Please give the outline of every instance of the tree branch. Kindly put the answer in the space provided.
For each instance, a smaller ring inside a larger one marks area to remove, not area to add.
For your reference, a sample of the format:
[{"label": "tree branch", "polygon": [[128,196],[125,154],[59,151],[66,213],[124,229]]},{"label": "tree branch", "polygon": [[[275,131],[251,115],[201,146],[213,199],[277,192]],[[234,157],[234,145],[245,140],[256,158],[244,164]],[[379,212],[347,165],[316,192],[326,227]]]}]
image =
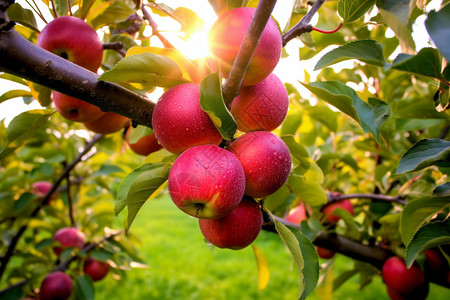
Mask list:
[{"label": "tree branch", "polygon": [[404,201],[405,197],[404,195],[391,196],[376,194],[336,194],[330,193],[328,196],[328,203],[348,199],[360,198],[371,199],[376,201],[387,202],[394,202],[402,205],[406,205],[407,203],[408,202]]},{"label": "tree branch", "polygon": [[144,3],[143,5],[142,3],[141,8],[142,13],[143,11],[144,17],[148,22],[152,29],[152,34],[158,37],[163,44],[165,48],[176,48],[162,35],[161,34],[158,29],[158,25],[154,21],[147,9],[146,9]]}]

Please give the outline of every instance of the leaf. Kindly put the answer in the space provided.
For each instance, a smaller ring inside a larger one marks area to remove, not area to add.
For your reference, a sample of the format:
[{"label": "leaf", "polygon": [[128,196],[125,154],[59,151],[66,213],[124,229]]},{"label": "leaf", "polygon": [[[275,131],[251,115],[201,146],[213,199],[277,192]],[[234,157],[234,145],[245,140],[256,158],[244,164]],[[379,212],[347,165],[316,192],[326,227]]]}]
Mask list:
[{"label": "leaf", "polygon": [[46,87],[30,81],[28,83],[29,88],[34,99],[36,99],[41,105],[45,107],[49,106],[52,102],[51,96],[52,92],[52,90]]},{"label": "leaf", "polygon": [[324,82],[315,82],[308,84],[302,83],[305,87],[320,98],[337,108],[355,120],[360,124],[364,131],[372,133],[376,140],[380,143],[380,129],[376,121],[374,109],[360,98],[354,90],[342,83],[335,81],[328,81]]},{"label": "leaf", "polygon": [[132,129],[128,137],[129,139],[129,143],[134,144],[138,142],[142,137],[153,134],[154,132],[152,129],[146,126],[139,125],[135,128]]},{"label": "leaf", "polygon": [[[296,142],[294,136],[292,135],[285,135],[280,138],[284,141],[290,152],[292,157],[296,159],[304,170],[310,169],[309,168],[311,164],[311,163],[309,159],[309,155],[306,149],[300,144]],[[297,167],[299,166],[293,166],[295,167],[293,168]]]},{"label": "leaf", "polygon": [[77,277],[75,281],[76,295],[77,295],[76,299],[85,300],[94,300],[95,294],[95,290],[92,281],[88,275],[82,275]]},{"label": "leaf", "polygon": [[432,165],[437,165],[442,164],[449,165],[450,161],[450,141],[445,141],[441,139],[423,139],[416,143],[409,149],[405,153],[400,160],[396,173],[401,174],[408,172],[417,171]]},{"label": "leaf", "polygon": [[16,3],[12,3],[9,7],[7,11],[8,17],[11,21],[15,22],[33,30],[37,32],[39,32],[39,31],[34,15],[32,11],[28,9],[24,9],[20,4]]},{"label": "leaf", "polygon": [[194,33],[202,29],[204,22],[194,11],[185,7],[177,7],[176,9],[172,11],[172,14],[176,16],[180,22],[182,26],[180,30],[183,32],[192,33]]},{"label": "leaf", "polygon": [[224,102],[222,96],[220,78],[218,73],[214,73],[204,78],[200,84],[200,89],[201,93],[200,102],[202,108],[210,117],[216,127],[224,139],[229,140],[233,137],[237,129],[237,125],[234,119]]},{"label": "leaf", "polygon": [[69,10],[69,5],[67,4],[71,3],[67,0],[54,0],[54,4],[56,9],[57,16],[62,16],[66,15],[66,14]]},{"label": "leaf", "polygon": [[434,10],[430,11],[426,20],[425,23],[426,28],[431,38],[440,51],[447,61],[450,61],[450,39],[448,38],[450,35],[450,5],[446,5],[437,12]]},{"label": "leaf", "polygon": [[327,197],[325,192],[319,184],[315,182],[309,181],[303,176],[295,175],[290,175],[288,179],[288,183],[291,188],[293,193],[294,193],[306,203],[312,206],[320,206],[326,204]]},{"label": "leaf", "polygon": [[92,27],[96,30],[101,27],[108,25],[113,25],[122,21],[125,21],[130,15],[134,13],[134,10],[128,5],[128,1],[117,0],[115,1],[102,3],[94,9],[91,12],[88,16],[87,21]]},{"label": "leaf", "polygon": [[257,264],[258,274],[258,289],[261,290],[265,288],[267,286],[270,276],[269,268],[268,267],[267,260],[262,251],[256,246],[252,242],[252,247],[255,258]]},{"label": "leaf", "polygon": [[338,12],[340,16],[344,19],[343,24],[353,22],[357,20],[365,14],[370,8],[374,6],[376,0],[339,0],[338,5]]},{"label": "leaf", "polygon": [[405,261],[408,268],[413,264],[419,253],[420,253],[424,250],[435,247],[441,245],[450,243],[450,223],[448,220],[444,222],[436,222],[430,223],[424,226],[416,233],[406,249]]},{"label": "leaf", "polygon": [[441,185],[437,187],[433,190],[433,196],[450,196],[450,182],[448,182],[446,183]]},{"label": "leaf", "polygon": [[423,48],[415,55],[411,55],[402,53],[398,55],[392,64],[388,69],[392,69],[407,72],[418,75],[421,75],[438,79],[443,79],[441,72],[441,59],[438,50],[431,48]]},{"label": "leaf", "polygon": [[315,66],[313,70],[318,70],[323,68],[337,63],[343,61],[351,59],[356,59],[368,64],[382,67],[386,64],[383,54],[383,50],[382,45],[373,40],[356,40],[358,41],[351,42],[339,47],[334,49],[322,56]]},{"label": "leaf", "polygon": [[448,196],[441,196],[443,197],[435,196],[436,197],[430,196],[428,197],[419,198],[411,202],[406,205],[402,212],[400,221],[401,225],[400,227],[402,239],[404,244],[408,246],[414,236],[419,229],[434,215],[444,209],[450,206],[450,200]]},{"label": "leaf", "polygon": [[19,97],[30,97],[32,96],[30,91],[22,90],[11,90],[4,93],[4,94],[0,96],[0,103],[1,103],[7,100],[12,99]]}]

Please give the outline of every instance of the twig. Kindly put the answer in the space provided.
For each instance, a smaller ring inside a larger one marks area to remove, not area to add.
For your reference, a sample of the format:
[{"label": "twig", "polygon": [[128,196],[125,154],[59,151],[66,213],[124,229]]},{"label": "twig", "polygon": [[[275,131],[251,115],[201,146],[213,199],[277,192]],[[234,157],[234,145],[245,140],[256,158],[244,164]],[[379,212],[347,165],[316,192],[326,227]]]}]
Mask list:
[{"label": "twig", "polygon": [[[70,173],[68,173],[65,178],[66,178],[67,186],[67,195],[69,211],[69,217],[71,222],[71,226],[74,227],[75,227],[75,222],[73,206],[73,200],[71,190],[71,184]],[[66,168],[66,165],[65,166]]]},{"label": "twig", "polygon": [[216,15],[219,15],[220,14],[220,10],[219,6],[218,6],[216,1],[212,0],[208,0],[209,3],[213,9]]},{"label": "twig", "polygon": [[328,199],[328,203],[338,201],[349,199],[360,198],[371,199],[376,201],[387,202],[394,202],[402,205],[406,205],[407,203],[408,202],[404,201],[405,197],[404,195],[390,196],[383,195],[377,194],[342,194],[344,195],[339,194],[337,195],[333,193],[330,193]]},{"label": "twig", "polygon": [[336,29],[332,30],[325,30],[314,27],[312,27],[312,30],[315,31],[325,34],[331,34],[336,32],[342,27],[342,23],[340,23],[338,27]]},{"label": "twig", "polygon": [[146,8],[144,4],[142,5],[141,6],[141,10],[143,13],[145,18],[148,22],[152,29],[152,34],[158,37],[163,44],[165,48],[175,48],[165,37],[161,35],[158,29],[158,26],[151,16],[151,15]]},{"label": "twig", "polygon": [[112,42],[110,43],[104,43],[103,45],[103,49],[108,50],[113,50],[117,52],[123,57],[127,56],[126,55],[126,53],[123,48],[124,48],[124,46],[122,42]]}]

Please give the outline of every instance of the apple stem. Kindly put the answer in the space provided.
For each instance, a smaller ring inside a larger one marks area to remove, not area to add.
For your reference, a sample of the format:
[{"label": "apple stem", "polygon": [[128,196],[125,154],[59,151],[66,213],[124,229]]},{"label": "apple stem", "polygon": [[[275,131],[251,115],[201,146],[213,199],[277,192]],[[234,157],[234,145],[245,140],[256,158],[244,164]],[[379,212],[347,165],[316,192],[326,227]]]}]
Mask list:
[{"label": "apple stem", "polygon": [[326,30],[321,29],[314,27],[312,27],[312,30],[325,34],[331,34],[336,32],[342,27],[342,23],[340,23],[338,27],[336,29],[328,31]]}]

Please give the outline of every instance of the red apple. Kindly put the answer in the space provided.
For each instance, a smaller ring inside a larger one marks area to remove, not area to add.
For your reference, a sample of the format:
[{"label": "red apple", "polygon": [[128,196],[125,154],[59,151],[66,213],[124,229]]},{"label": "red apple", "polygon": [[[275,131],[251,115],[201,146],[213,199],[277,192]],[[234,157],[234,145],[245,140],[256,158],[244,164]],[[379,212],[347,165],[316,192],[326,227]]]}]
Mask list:
[{"label": "red apple", "polygon": [[403,259],[396,256],[394,256],[387,259],[384,263],[382,269],[382,276],[385,283],[396,292],[401,295],[409,295],[413,293],[415,289],[421,286],[426,283],[424,273],[417,264],[414,264],[408,269]]},{"label": "red apple", "polygon": [[243,197],[245,185],[245,178],[244,171],[238,159],[230,152],[214,145],[202,145],[190,148],[181,154],[175,161],[170,171],[168,182],[168,187],[170,195],[176,206],[188,214],[199,218],[214,219],[222,217],[230,213],[239,203]]},{"label": "red apple", "polygon": [[[231,68],[246,34],[256,9],[248,7],[242,7],[230,10],[221,15],[211,28],[209,35],[209,51],[219,59],[222,74],[226,79],[229,75]],[[280,29],[274,20],[270,18],[264,30],[247,69],[244,78],[243,85],[254,85],[260,82],[272,72],[278,63],[281,56],[282,44]]]},{"label": "red apple", "polygon": [[178,154],[191,147],[199,145],[210,144],[218,145],[222,142],[222,137],[214,125],[207,113],[202,110],[200,103],[200,89],[198,84],[182,84],[172,88],[165,92],[157,103],[154,110],[152,122],[154,131],[157,138],[161,145],[170,152]]},{"label": "red apple", "polygon": [[125,137],[126,140],[131,150],[137,154],[141,155],[146,156],[162,148],[162,147],[159,143],[154,133],[140,137],[138,141],[134,143],[130,143],[130,134],[136,129],[131,126],[127,129],[127,131]]},{"label": "red apple", "polygon": [[79,18],[71,16],[61,16],[56,18],[45,26],[39,35],[37,41],[38,46],[64,58],[95,73],[101,65],[103,56],[103,45],[96,32],[91,26]]},{"label": "red apple", "polygon": [[335,252],[326,248],[320,247],[316,247],[317,252],[318,256],[325,259],[329,259],[333,257],[335,254]]},{"label": "red apple", "polygon": [[257,237],[261,229],[263,221],[263,216],[260,207],[252,198],[244,197],[238,206],[229,214],[222,218],[210,220],[206,219],[199,219],[199,225],[202,233],[208,242],[220,248],[229,248],[235,250],[244,248],[251,244]]},{"label": "red apple", "polygon": [[90,130],[96,133],[103,134],[110,134],[119,131],[129,125],[130,121],[129,119],[121,115],[117,114],[113,112],[106,112],[103,116],[96,120],[91,122],[84,122],[85,127]]},{"label": "red apple", "polygon": [[[41,199],[44,197],[45,197],[52,187],[52,183],[47,181],[37,181],[32,184],[31,193],[35,194],[37,196]],[[57,195],[54,192],[49,199],[51,200],[55,199]]]},{"label": "red apple", "polygon": [[424,250],[425,258],[425,264],[424,266],[427,273],[439,273],[443,276],[445,275],[448,269],[448,264],[444,257],[438,248],[432,248],[430,249]]},{"label": "red apple", "polygon": [[305,205],[302,203],[300,204],[289,211],[286,215],[284,219],[292,223],[299,224],[304,220],[307,220],[308,217],[306,212]]},{"label": "red apple", "polygon": [[284,85],[278,77],[272,73],[261,82],[253,86],[245,86],[241,88],[239,96],[232,101],[231,112],[236,121],[239,130],[246,132],[258,130],[272,131],[282,124],[287,114],[289,103],[288,93]]},{"label": "red apple", "polygon": [[72,292],[73,288],[73,284],[72,280],[70,276],[60,271],[56,271],[47,275],[44,279],[41,284],[40,291],[38,296],[40,300],[64,300],[69,298]]},{"label": "red apple", "polygon": [[429,286],[428,282],[423,282],[425,283],[419,286],[412,292],[408,294],[402,294],[398,292],[394,289],[392,287],[386,286],[389,297],[393,300],[425,300],[427,297],[429,290]]},{"label": "red apple", "polygon": [[86,102],[66,95],[55,91],[53,93],[53,102],[58,112],[65,118],[72,121],[79,122],[86,122],[95,121],[105,114],[100,108],[96,106]]},{"label": "red apple", "polygon": [[340,218],[340,217],[333,214],[334,210],[338,208],[341,208],[346,210],[351,214],[353,215],[354,211],[353,205],[352,204],[350,200],[346,199],[347,200],[342,200],[333,202],[329,204],[328,204],[322,208],[322,211],[326,217],[327,221],[332,224],[336,224]]},{"label": "red apple", "polygon": [[253,131],[245,134],[239,137],[230,145],[229,150],[236,155],[244,168],[246,183],[245,194],[248,196],[258,198],[267,196],[273,193],[281,187],[287,180],[290,173],[291,165],[291,156],[288,148],[284,142],[279,137],[272,133],[265,131]]},{"label": "red apple", "polygon": [[108,263],[99,261],[90,257],[85,260],[83,267],[83,272],[89,276],[94,282],[103,279],[107,274],[109,270],[109,265]]},{"label": "red apple", "polygon": [[65,248],[74,247],[81,249],[85,246],[85,234],[77,228],[73,227],[66,227],[59,229],[54,235],[52,239],[60,243],[61,247],[54,247],[53,250],[56,255],[61,255],[60,254]]}]

